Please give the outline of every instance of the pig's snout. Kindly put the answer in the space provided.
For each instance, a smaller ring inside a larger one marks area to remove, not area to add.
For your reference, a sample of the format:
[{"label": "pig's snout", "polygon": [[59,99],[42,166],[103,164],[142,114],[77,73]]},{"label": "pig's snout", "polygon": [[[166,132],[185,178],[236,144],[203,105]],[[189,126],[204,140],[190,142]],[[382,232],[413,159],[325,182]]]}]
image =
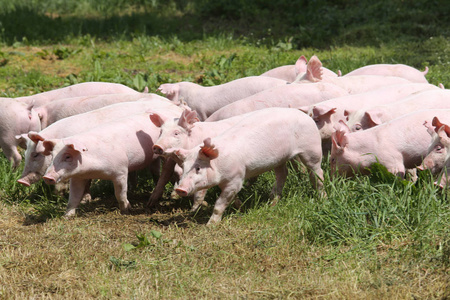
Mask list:
[{"label": "pig's snout", "polygon": [[26,177],[22,178],[21,178],[17,180],[17,182],[28,187],[31,185],[29,181]]},{"label": "pig's snout", "polygon": [[185,189],[181,188],[176,188],[175,190],[178,195],[182,197],[186,197],[188,196],[188,192]]},{"label": "pig's snout", "polygon": [[55,178],[51,176],[44,176],[43,178],[45,182],[45,183],[54,185],[55,184],[57,183]]},{"label": "pig's snout", "polygon": [[162,155],[163,153],[163,148],[162,150],[161,146],[157,145],[154,145],[153,148],[152,147],[154,153],[158,155]]}]

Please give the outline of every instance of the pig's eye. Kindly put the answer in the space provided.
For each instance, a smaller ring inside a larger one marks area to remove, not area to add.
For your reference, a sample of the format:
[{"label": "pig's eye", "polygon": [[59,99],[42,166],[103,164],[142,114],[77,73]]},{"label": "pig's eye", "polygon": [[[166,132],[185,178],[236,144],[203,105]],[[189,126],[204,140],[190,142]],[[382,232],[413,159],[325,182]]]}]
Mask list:
[{"label": "pig's eye", "polygon": [[440,145],[436,145],[435,150],[439,152],[441,151],[443,147]]},{"label": "pig's eye", "polygon": [[179,131],[175,131],[174,134],[176,136],[177,136],[181,133]]},{"label": "pig's eye", "polygon": [[64,155],[64,161],[69,162],[73,161],[72,160],[72,155],[71,155],[67,153],[65,154]]},{"label": "pig's eye", "polygon": [[33,152],[32,154],[32,158],[37,158],[39,154],[37,152]]},{"label": "pig's eye", "polygon": [[200,168],[201,167],[197,166],[195,168],[196,173],[199,173],[200,172]]},{"label": "pig's eye", "polygon": [[356,124],[355,126],[355,130],[358,131],[362,129],[362,126],[360,124]]}]

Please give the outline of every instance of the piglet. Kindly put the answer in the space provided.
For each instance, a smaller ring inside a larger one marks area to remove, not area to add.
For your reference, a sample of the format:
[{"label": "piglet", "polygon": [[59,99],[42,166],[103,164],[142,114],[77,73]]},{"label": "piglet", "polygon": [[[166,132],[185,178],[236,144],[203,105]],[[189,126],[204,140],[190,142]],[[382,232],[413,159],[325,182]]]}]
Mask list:
[{"label": "piglet", "polygon": [[206,138],[203,143],[190,150],[180,149],[175,149],[171,151],[174,158],[183,162],[183,173],[176,191],[180,196],[186,196],[196,191],[209,188],[218,185],[222,191],[215,204],[213,214],[207,224],[213,224],[219,222],[225,209],[235,197],[242,187],[244,179],[250,178],[274,169],[277,182],[272,191],[274,195],[280,196],[287,176],[286,162],[294,158],[299,160],[305,164],[309,170],[311,183],[318,188],[322,187],[323,172],[321,168],[322,155],[319,132],[313,121],[306,115],[297,109],[285,108],[269,108],[254,112],[231,128],[214,138]]},{"label": "piglet", "polygon": [[230,82],[215,86],[205,87],[189,82],[169,83],[163,84],[157,89],[169,99],[173,101],[177,104],[183,101],[191,108],[196,111],[200,120],[203,121],[213,113],[222,107],[230,103],[257,93],[265,89],[288,84],[285,80],[270,77],[260,76],[252,76],[234,80]]},{"label": "piglet", "polygon": [[[52,155],[52,161],[43,178],[49,184],[53,184],[70,179],[70,191],[68,204],[65,217],[74,216],[84,193],[86,187],[90,179],[96,179],[111,180],[114,185],[115,195],[122,213],[128,213],[130,206],[127,196],[127,183],[128,173],[145,168],[154,161],[155,157],[152,150],[153,142],[157,139],[160,130],[150,121],[148,113],[143,113],[138,115],[134,115],[101,125],[85,132],[61,139],[44,139],[42,142],[45,149],[44,155]],[[169,117],[175,117],[172,110],[165,110]]]},{"label": "piglet", "polygon": [[350,133],[349,128],[341,121],[341,125],[332,136],[332,146],[330,159],[332,172],[337,170],[340,174],[352,176],[355,172],[368,173],[367,169],[373,164],[378,162],[386,167],[388,171],[403,178],[407,169],[411,169],[420,165],[423,159],[427,154],[430,138],[426,128],[422,125],[426,121],[430,122],[434,117],[438,117],[446,122],[450,122],[450,109],[430,109],[412,113],[363,131],[354,132]]},{"label": "piglet", "polygon": [[448,186],[449,181],[450,163],[450,126],[441,122],[438,117],[434,117],[431,122],[426,121],[423,125],[427,128],[428,132],[432,137],[431,142],[428,148],[427,154],[422,163],[418,168],[422,170],[426,169],[430,170],[433,175],[439,175],[440,179],[434,183],[443,188]]}]

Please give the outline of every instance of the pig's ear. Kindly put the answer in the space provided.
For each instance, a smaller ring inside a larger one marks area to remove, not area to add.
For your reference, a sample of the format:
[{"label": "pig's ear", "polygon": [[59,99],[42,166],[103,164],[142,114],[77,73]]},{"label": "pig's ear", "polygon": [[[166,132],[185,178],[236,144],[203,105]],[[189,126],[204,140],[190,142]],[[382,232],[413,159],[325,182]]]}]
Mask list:
[{"label": "pig's ear", "polygon": [[355,113],[357,111],[355,110],[349,109],[345,109],[344,112],[344,117],[345,115],[347,122],[349,119],[350,115]]},{"label": "pig's ear", "polygon": [[340,121],[334,126],[335,131],[339,131],[343,133],[350,133],[351,131],[347,124],[342,120],[338,120]]},{"label": "pig's ear", "polygon": [[215,148],[215,145],[211,143],[211,138],[208,137],[203,141],[204,145],[200,147],[199,154],[202,157],[211,160],[217,158],[219,154],[219,152],[217,148]]},{"label": "pig's ear", "polygon": [[444,141],[448,141],[450,137],[450,127],[445,124],[441,124],[443,125],[437,130],[437,133],[440,139]]},{"label": "pig's ear", "polygon": [[314,55],[311,58],[307,65],[306,78],[308,80],[312,82],[317,82],[322,80],[322,64],[318,57]]},{"label": "pig's ear", "polygon": [[16,135],[15,138],[19,144],[23,142],[27,143],[28,141],[29,140],[30,140],[27,134],[18,134],[20,135]]},{"label": "pig's ear", "polygon": [[383,123],[381,118],[383,114],[382,111],[376,110],[367,110],[364,115],[364,118],[366,118],[372,128],[373,127],[379,125]]},{"label": "pig's ear", "polygon": [[346,146],[348,143],[348,137],[347,137],[345,132],[340,130],[336,130],[332,135],[332,138],[331,136],[333,146],[338,150],[343,151]]},{"label": "pig's ear", "polygon": [[71,149],[75,151],[80,152],[80,153],[88,150],[86,146],[81,142],[77,140],[72,139],[68,139],[64,141],[64,144]]},{"label": "pig's ear", "polygon": [[148,112],[150,113],[149,117],[152,122],[156,127],[160,127],[165,123],[165,119],[160,115],[156,113],[152,112]]},{"label": "pig's ear", "polygon": [[192,111],[188,109],[185,109],[182,114],[178,122],[178,125],[187,130],[190,130],[195,122],[199,122],[200,121],[197,115],[196,111]]},{"label": "pig's ear", "polygon": [[44,148],[44,151],[41,153],[46,156],[50,155],[54,148],[56,144],[56,141],[54,140],[44,140],[42,144],[43,144]]},{"label": "pig's ear", "polygon": [[440,122],[440,120],[436,117],[434,117],[432,121],[432,126],[436,127],[435,128],[435,132],[439,132],[438,131],[441,127],[445,125],[444,123]]},{"label": "pig's ear", "polygon": [[168,156],[169,157],[174,160],[177,164],[182,165],[185,160],[186,160],[188,152],[187,150],[179,148],[170,148],[165,151]]},{"label": "pig's ear", "polygon": [[297,75],[301,73],[305,73],[307,70],[307,61],[306,57],[302,55],[303,56],[299,57],[295,64],[295,74]]},{"label": "pig's ear", "polygon": [[175,83],[176,84],[165,83],[167,84],[165,84],[160,85],[157,91],[159,91],[163,94],[170,100],[175,101],[173,102],[178,103],[179,95],[179,85]]},{"label": "pig's ear", "polygon": [[317,121],[327,115],[330,115],[335,113],[337,108],[333,108],[326,105],[317,105],[313,107],[311,117],[316,121]]},{"label": "pig's ear", "polygon": [[32,142],[33,141],[36,145],[39,141],[43,141],[45,140],[44,137],[41,136],[38,132],[30,131],[28,134],[28,136]]}]

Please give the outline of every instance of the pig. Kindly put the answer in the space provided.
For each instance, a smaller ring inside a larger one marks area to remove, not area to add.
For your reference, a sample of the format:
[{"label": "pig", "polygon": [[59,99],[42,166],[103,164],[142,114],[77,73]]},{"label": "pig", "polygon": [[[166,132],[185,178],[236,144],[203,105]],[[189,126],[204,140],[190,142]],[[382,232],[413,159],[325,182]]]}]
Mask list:
[{"label": "pig", "polygon": [[347,125],[352,132],[360,130],[364,130],[378,125],[412,112],[427,109],[450,109],[450,90],[445,90],[433,89],[418,92],[392,103],[372,107],[358,111],[348,118]]},{"label": "pig", "polygon": [[259,92],[266,89],[287,84],[286,80],[262,76],[251,76],[234,80],[230,82],[215,86],[205,87],[189,82],[169,83],[163,84],[157,89],[169,99],[173,101],[177,104],[183,101],[190,107],[197,112],[199,118],[202,122],[215,111],[228,104]]},{"label": "pig", "polygon": [[314,119],[319,129],[322,139],[324,154],[329,152],[331,148],[331,135],[335,130],[334,128],[340,120],[347,120],[355,111],[365,109],[377,105],[385,104],[399,100],[416,92],[427,90],[438,90],[438,87],[430,84],[407,83],[385,87],[359,94],[339,97],[308,106],[304,106],[299,108]]},{"label": "pig", "polygon": [[332,146],[330,158],[331,170],[333,173],[337,170],[339,174],[351,176],[356,172],[364,174],[368,173],[367,169],[374,163],[378,162],[386,167],[388,171],[404,179],[406,169],[412,169],[420,165],[427,152],[430,141],[429,135],[423,124],[426,121],[430,122],[435,116],[446,121],[450,121],[450,109],[430,109],[412,113],[363,131],[359,131],[350,133],[349,128],[341,121],[340,126],[332,136]]},{"label": "pig", "polygon": [[14,99],[27,103],[29,105],[37,106],[41,106],[55,100],[84,96],[88,96],[104,94],[127,93],[138,93],[138,92],[124,85],[116,83],[98,82],[85,82],[58,89],[53,90],[29,96],[18,97]]},{"label": "pig", "polygon": [[242,187],[244,179],[250,178],[274,169],[276,177],[276,183],[272,191],[275,196],[280,197],[287,175],[286,162],[294,158],[300,160],[307,166],[312,184],[318,189],[322,188],[323,172],[321,168],[322,153],[320,143],[320,135],[313,121],[306,115],[297,109],[287,108],[269,108],[256,111],[230,128],[214,138],[206,138],[203,143],[189,150],[176,148],[167,151],[177,160],[182,161],[183,174],[175,191],[181,196],[186,196],[200,190],[219,185],[221,193],[215,204],[213,213],[208,223],[209,225],[219,222],[225,209],[235,197]]},{"label": "pig", "polygon": [[26,146],[24,142],[16,139],[16,136],[31,130],[39,131],[41,129],[40,124],[39,116],[30,106],[25,103],[12,99],[5,98],[5,99],[0,100],[0,145],[6,158],[11,162],[13,168],[16,169],[19,165],[22,159],[22,158],[17,148],[18,146],[25,148]]},{"label": "pig", "polygon": [[424,124],[428,132],[432,137],[431,142],[428,147],[427,154],[422,163],[418,168],[422,170],[429,169],[434,176],[439,174],[438,181],[434,183],[443,188],[448,186],[450,166],[450,128],[448,125],[441,122],[438,117],[434,117],[431,122],[426,121]]},{"label": "pig", "polygon": [[[410,81],[404,78],[393,76],[364,75],[340,77],[326,77],[322,78],[321,73],[322,64],[316,56],[312,56],[308,64],[308,72],[302,76],[299,76],[293,83],[297,83],[299,80],[303,82],[317,82],[321,81],[331,83],[343,88],[350,94],[356,94],[365,92],[390,85],[406,83],[411,83]],[[310,65],[314,67],[310,68]]]},{"label": "pig", "polygon": [[[44,155],[52,155],[52,161],[43,177],[44,181],[48,184],[53,184],[70,179],[70,194],[65,217],[74,216],[84,193],[86,186],[91,179],[111,180],[114,185],[115,195],[119,203],[120,212],[127,214],[131,206],[127,198],[127,181],[128,173],[145,168],[155,160],[155,156],[152,150],[153,143],[158,137],[160,130],[150,121],[148,113],[141,113],[100,125],[90,130],[61,139],[43,139]],[[173,110],[164,110],[168,117],[175,117]]]},{"label": "pig", "polygon": [[212,122],[228,118],[248,112],[270,107],[293,107],[293,108],[310,105],[330,99],[343,96],[348,94],[345,90],[333,84],[318,82],[319,83],[292,84],[280,86],[265,90],[245,98],[229,104],[219,109],[206,119],[205,122]]},{"label": "pig", "polygon": [[[156,113],[151,114],[150,118],[155,125],[161,128],[161,132],[158,140],[154,143],[153,150],[155,154],[167,156],[166,150],[174,148],[178,148],[191,149],[202,142],[206,137],[214,137],[231,127],[249,115],[249,114],[240,115],[220,121],[204,123],[205,122],[199,122],[196,112],[189,109],[185,109],[179,118],[168,120],[164,120]],[[194,202],[191,211],[196,211],[200,206],[203,203],[206,190],[201,190],[203,191],[194,193]],[[149,206],[153,205],[156,200],[151,197],[148,204]],[[172,165],[175,166],[175,163],[172,159]]]},{"label": "pig", "polygon": [[37,112],[41,121],[41,128],[43,129],[54,122],[73,115],[82,113],[100,108],[109,105],[117,103],[134,101],[148,97],[154,97],[154,94],[133,92],[135,93],[109,94],[77,97],[64,99],[53,101],[45,105],[32,109]]},{"label": "pig", "polygon": [[148,94],[152,96],[139,101],[118,103],[94,110],[62,119],[50,125],[38,133],[31,131],[21,136],[27,143],[25,154],[25,165],[20,179],[18,179],[18,183],[28,186],[40,180],[51,162],[51,155],[46,156],[43,154],[44,150],[42,143],[43,139],[65,138],[91,129],[104,123],[110,122],[120,118],[149,110],[168,109],[172,109],[181,114],[182,108],[175,105],[170,101],[162,97],[155,94]]},{"label": "pig", "polygon": [[425,77],[428,72],[428,67],[425,67],[425,71],[420,71],[410,66],[402,64],[375,64],[373,65],[368,65],[354,70],[343,76],[344,77],[366,75],[393,76],[400,77],[404,78],[412,82],[421,83],[429,83]]},{"label": "pig", "polygon": [[[277,67],[265,72],[259,76],[264,76],[277,78],[285,80],[288,82],[292,82],[296,79],[299,74],[305,73],[307,68],[307,61],[306,57],[302,55],[296,62],[295,65],[288,65]],[[337,77],[338,75],[332,71],[322,66],[323,76],[329,76],[333,77]]]}]

